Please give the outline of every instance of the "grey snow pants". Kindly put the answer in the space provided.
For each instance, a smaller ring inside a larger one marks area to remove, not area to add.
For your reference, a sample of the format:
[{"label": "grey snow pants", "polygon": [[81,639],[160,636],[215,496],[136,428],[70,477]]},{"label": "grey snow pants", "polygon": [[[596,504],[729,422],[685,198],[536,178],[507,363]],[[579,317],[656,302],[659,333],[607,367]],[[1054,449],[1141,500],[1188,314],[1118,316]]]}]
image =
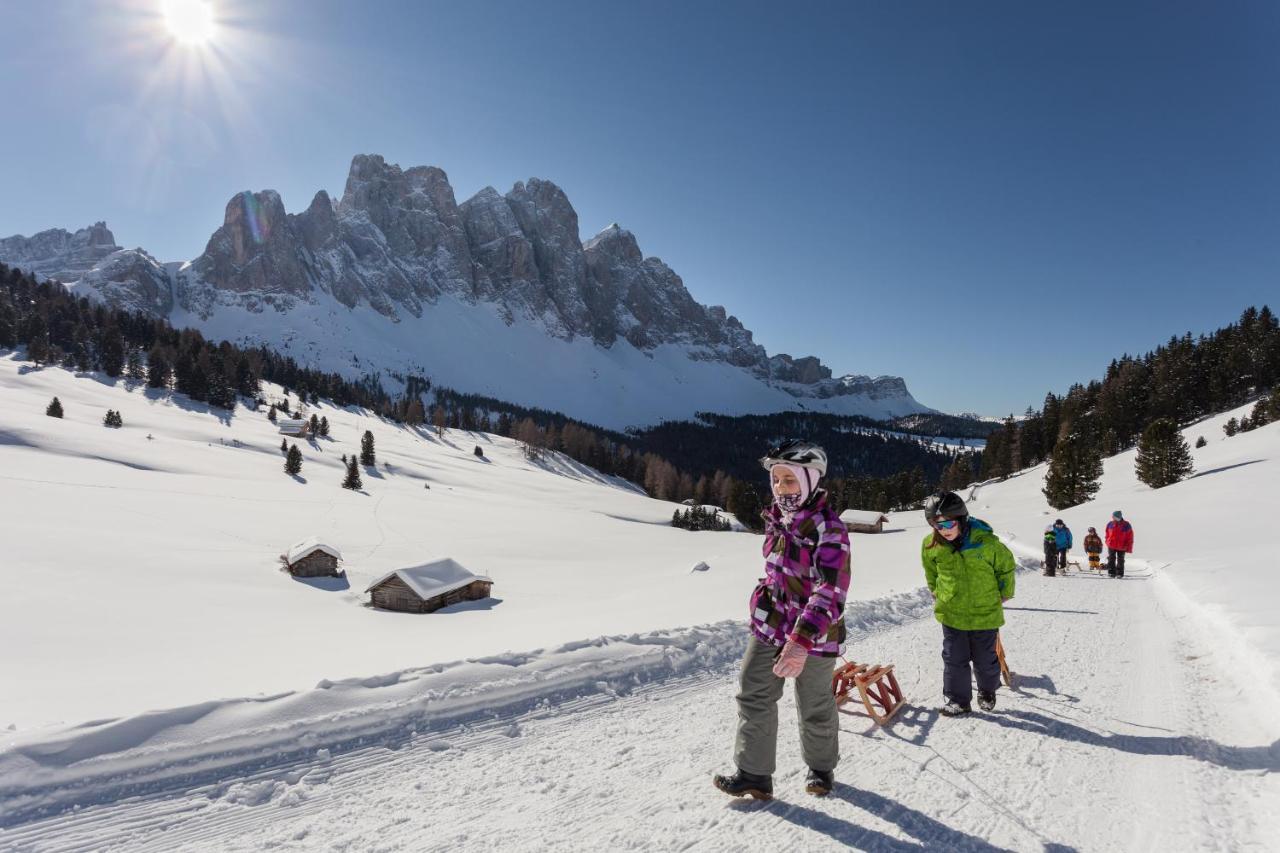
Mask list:
[{"label": "grey snow pants", "polygon": [[[778,678],[771,671],[780,648],[764,643],[752,635],[742,662],[737,700],[739,719],[735,745],[735,763],[739,769],[757,775],[772,775],[776,768],[776,750],[778,723],[777,704],[783,693],[785,679]],[[835,658],[809,655],[800,676],[794,680],[803,760],[809,768],[825,771],[834,770],[839,760],[839,719],[832,686]]]}]

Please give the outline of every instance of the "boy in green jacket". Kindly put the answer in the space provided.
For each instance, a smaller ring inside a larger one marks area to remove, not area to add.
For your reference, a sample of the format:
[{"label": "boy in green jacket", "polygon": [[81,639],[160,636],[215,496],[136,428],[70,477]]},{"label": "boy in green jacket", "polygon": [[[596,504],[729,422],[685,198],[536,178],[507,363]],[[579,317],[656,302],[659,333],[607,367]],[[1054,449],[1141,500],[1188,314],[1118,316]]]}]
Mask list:
[{"label": "boy in green jacket", "polygon": [[1000,673],[995,647],[997,630],[1004,622],[1002,603],[1013,597],[1015,561],[1011,553],[984,521],[969,517],[964,501],[952,491],[929,497],[924,512],[932,530],[922,543],[922,561],[928,586],[935,599],[935,616],[943,627],[944,695],[947,701],[939,712],[947,717],[971,713],[972,678],[978,683],[978,705],[984,711],[993,711]]}]

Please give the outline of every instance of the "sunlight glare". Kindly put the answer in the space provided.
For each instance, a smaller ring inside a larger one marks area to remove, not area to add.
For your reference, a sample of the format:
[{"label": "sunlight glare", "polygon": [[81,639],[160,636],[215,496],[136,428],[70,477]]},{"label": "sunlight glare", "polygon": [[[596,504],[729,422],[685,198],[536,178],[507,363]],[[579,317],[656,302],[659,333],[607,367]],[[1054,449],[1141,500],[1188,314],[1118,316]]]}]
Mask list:
[{"label": "sunlight glare", "polygon": [[172,36],[181,43],[192,46],[197,46],[207,43],[212,36],[214,29],[214,19],[212,7],[206,0],[164,0],[162,7],[165,23]]}]

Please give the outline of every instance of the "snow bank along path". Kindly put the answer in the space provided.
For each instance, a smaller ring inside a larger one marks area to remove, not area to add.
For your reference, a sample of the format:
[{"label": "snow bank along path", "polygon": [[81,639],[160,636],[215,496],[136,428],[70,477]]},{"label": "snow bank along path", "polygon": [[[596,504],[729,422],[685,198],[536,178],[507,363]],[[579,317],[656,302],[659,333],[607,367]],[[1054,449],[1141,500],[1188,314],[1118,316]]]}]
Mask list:
[{"label": "snow bank along path", "polygon": [[736,661],[746,637],[741,622],[609,640],[514,658],[470,662],[323,687],[304,697],[200,708],[189,723],[146,716],[101,732],[90,725],[40,749],[7,751],[0,762],[5,814],[0,847],[22,850],[196,849],[487,850],[498,844],[519,849],[792,850],[859,849],[1044,850],[1264,850],[1280,835],[1280,756],[1274,707],[1250,693],[1247,673],[1221,669],[1210,624],[1161,573],[1136,560],[1123,582],[1083,575],[1049,579],[1024,570],[1004,634],[1018,689],[1000,691],[998,712],[955,720],[939,718],[940,634],[924,592],[859,604],[851,614],[851,657],[894,662],[911,705],[885,730],[857,712],[843,715],[838,791],[825,801],[804,795],[791,694],[784,695],[775,803],[732,801],[710,787],[709,774],[731,763]]}]

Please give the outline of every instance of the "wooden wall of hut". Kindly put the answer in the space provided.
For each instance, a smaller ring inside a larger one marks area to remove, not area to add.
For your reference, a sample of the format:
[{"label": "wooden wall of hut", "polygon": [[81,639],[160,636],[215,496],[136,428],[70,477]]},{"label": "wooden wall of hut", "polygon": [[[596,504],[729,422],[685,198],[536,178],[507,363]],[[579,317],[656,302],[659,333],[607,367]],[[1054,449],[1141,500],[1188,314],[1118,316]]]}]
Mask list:
[{"label": "wooden wall of hut", "polygon": [[406,584],[398,577],[392,576],[370,591],[372,604],[378,608],[405,612],[428,613],[453,604],[468,600],[478,600],[489,597],[492,583],[483,581],[476,581],[466,586],[425,600],[421,598]]},{"label": "wooden wall of hut", "polygon": [[321,550],[317,550],[291,564],[289,568],[291,575],[298,577],[338,576],[338,561],[336,557]]}]

